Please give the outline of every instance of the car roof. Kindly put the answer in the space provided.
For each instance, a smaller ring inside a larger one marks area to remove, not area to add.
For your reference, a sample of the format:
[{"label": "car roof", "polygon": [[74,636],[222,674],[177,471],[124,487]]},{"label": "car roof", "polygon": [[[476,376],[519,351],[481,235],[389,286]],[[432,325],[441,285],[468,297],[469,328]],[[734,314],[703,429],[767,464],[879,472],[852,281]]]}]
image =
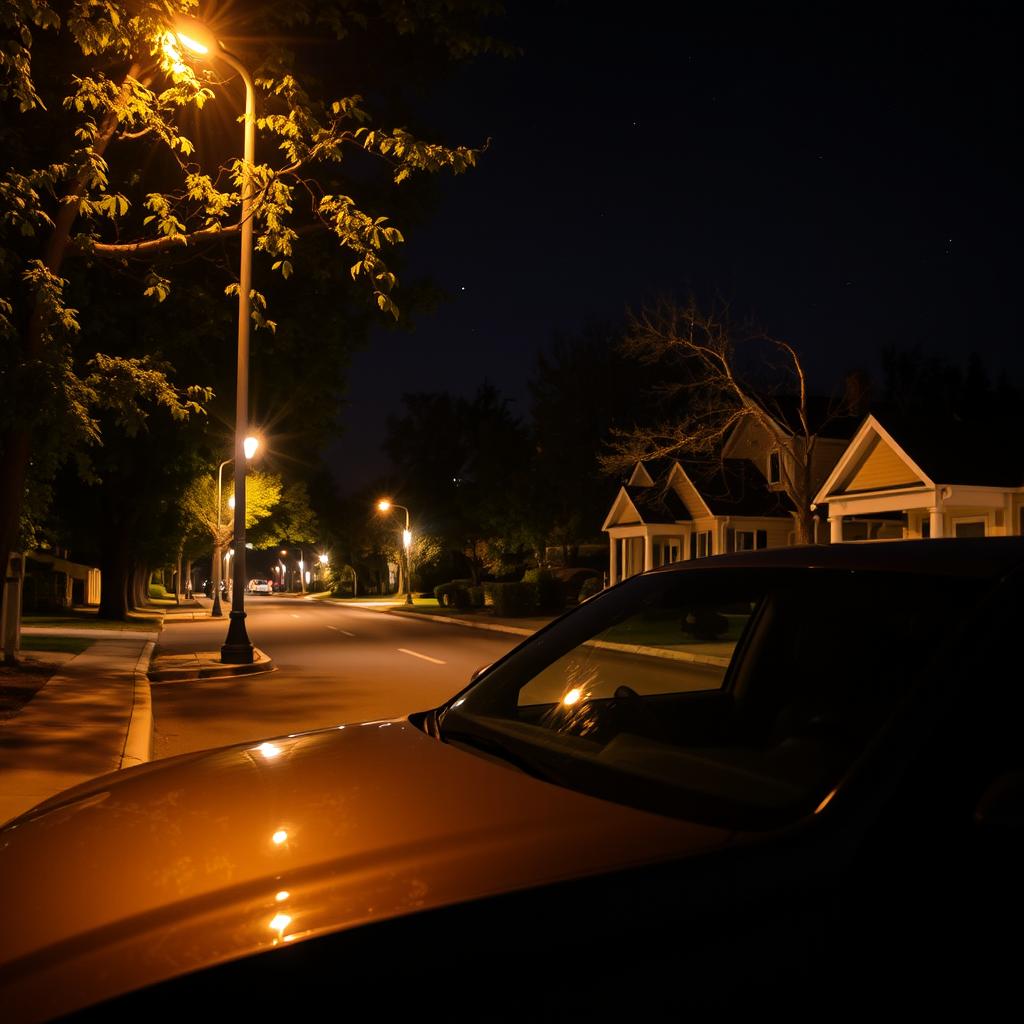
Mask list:
[{"label": "car roof", "polygon": [[950,538],[897,541],[850,542],[827,545],[807,545],[722,555],[676,563],[653,570],[656,574],[728,568],[821,569],[825,570],[913,573],[981,579],[996,578],[1024,565],[1024,537],[988,537],[984,538]]}]

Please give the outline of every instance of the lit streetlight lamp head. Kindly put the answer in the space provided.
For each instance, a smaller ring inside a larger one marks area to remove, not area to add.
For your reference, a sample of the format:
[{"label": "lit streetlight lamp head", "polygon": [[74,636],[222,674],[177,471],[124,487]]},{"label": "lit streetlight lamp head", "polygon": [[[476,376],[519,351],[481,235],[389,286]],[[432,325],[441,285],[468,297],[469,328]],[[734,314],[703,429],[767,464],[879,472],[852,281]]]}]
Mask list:
[{"label": "lit streetlight lamp head", "polygon": [[259,438],[255,436],[247,436],[243,442],[243,448],[246,459],[252,459],[260,447],[261,443]]},{"label": "lit streetlight lamp head", "polygon": [[234,510],[235,506],[235,498],[233,494],[228,497],[227,502],[229,509]]},{"label": "lit streetlight lamp head", "polygon": [[377,509],[382,512],[386,512],[390,510],[391,506],[391,502],[387,499],[382,499],[377,502]]},{"label": "lit streetlight lamp head", "polygon": [[329,557],[327,553],[321,553],[319,556],[319,560],[321,564],[326,565],[329,563]]},{"label": "lit streetlight lamp head", "polygon": [[403,538],[403,542],[404,548],[408,551],[411,546],[412,540],[412,535],[410,530],[406,529],[402,533]]},{"label": "lit streetlight lamp head", "polygon": [[175,20],[173,31],[176,42],[191,55],[201,57],[205,56],[219,48],[216,39],[211,31],[200,20],[187,16],[181,16]]}]

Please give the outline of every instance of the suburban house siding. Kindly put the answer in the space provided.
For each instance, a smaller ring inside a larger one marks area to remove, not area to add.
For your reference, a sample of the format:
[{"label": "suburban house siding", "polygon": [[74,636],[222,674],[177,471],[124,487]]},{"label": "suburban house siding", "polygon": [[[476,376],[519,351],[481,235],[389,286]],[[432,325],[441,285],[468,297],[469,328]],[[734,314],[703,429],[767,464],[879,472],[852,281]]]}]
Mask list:
[{"label": "suburban house siding", "polygon": [[920,485],[922,482],[901,457],[888,445],[879,439],[875,440],[866,457],[843,491],[849,492],[881,490],[899,486]]}]

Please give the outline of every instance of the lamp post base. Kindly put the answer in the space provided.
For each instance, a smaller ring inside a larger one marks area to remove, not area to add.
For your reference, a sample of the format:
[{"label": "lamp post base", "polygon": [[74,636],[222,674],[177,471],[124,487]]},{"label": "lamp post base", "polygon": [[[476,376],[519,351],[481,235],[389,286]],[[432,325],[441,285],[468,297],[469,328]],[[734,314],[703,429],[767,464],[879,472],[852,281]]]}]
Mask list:
[{"label": "lamp post base", "polygon": [[406,593],[405,604],[407,605],[413,605],[414,602],[410,593]]},{"label": "lamp post base", "polygon": [[221,662],[231,664],[252,664],[254,660],[254,648],[247,634],[244,622],[246,613],[233,610],[230,613],[230,620],[228,634],[225,642],[221,648]]},{"label": "lamp post base", "polygon": [[219,591],[214,598],[213,605],[211,611],[211,617],[223,617],[223,614],[220,601]]}]

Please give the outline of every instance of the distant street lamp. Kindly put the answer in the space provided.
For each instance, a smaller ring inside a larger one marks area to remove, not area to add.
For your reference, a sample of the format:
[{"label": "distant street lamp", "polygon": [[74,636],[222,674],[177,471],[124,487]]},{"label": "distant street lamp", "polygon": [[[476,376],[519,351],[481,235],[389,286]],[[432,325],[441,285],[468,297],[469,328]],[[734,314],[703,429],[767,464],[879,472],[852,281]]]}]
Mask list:
[{"label": "distant street lamp", "polygon": [[[211,617],[223,617],[220,599],[221,568],[220,561],[221,544],[220,540],[221,520],[221,514],[223,505],[222,492],[222,471],[225,465],[231,463],[234,459],[227,459],[219,464],[217,478],[217,532],[215,540],[213,556],[213,605],[211,611]],[[260,441],[258,437],[250,435],[243,440],[243,451],[247,460],[252,460],[260,445]],[[234,509],[234,497],[229,498],[229,508]]]},{"label": "distant street lamp", "polygon": [[412,539],[409,511],[405,506],[393,503],[388,499],[380,499],[376,506],[379,511],[386,513],[393,508],[402,509],[405,513],[405,527],[402,533],[403,545],[405,553],[406,598],[405,602],[408,606],[413,604],[411,593],[411,569],[410,554]]},{"label": "distant street lamp", "polygon": [[[306,592],[305,569],[305,562],[303,549],[300,545],[297,549],[300,557],[298,562],[300,581],[300,592],[304,594]],[[281,549],[280,554],[285,557],[288,553],[289,549]]]},{"label": "distant street lamp", "polygon": [[234,512],[234,539],[236,554],[233,570],[233,589],[229,628],[225,642],[221,648],[221,662],[250,665],[254,659],[253,646],[246,631],[244,606],[245,578],[245,479],[246,473],[244,440],[248,423],[249,333],[253,238],[252,209],[252,169],[255,158],[255,90],[252,78],[246,67],[217,40],[202,23],[192,18],[182,18],[175,34],[178,44],[195,57],[221,60],[240,75],[245,85],[244,154],[242,171],[241,240],[238,304],[235,447],[234,467],[236,504]]}]

